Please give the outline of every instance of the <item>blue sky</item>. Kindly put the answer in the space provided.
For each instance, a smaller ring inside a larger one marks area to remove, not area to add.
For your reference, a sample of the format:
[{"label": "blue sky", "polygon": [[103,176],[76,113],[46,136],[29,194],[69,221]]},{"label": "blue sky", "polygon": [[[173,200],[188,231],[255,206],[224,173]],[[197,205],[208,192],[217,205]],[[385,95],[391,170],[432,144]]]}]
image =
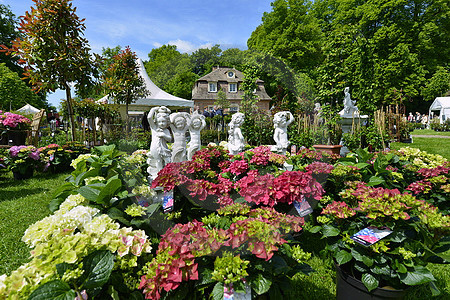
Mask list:
[{"label": "blue sky", "polygon": [[[246,42],[253,30],[260,24],[263,13],[271,10],[270,4],[273,0],[211,0],[207,1],[195,0],[146,0],[73,0],[73,4],[77,9],[77,15],[81,18],[85,18],[86,29],[85,34],[93,51],[100,54],[103,47],[128,46],[143,60],[147,60],[150,50],[166,44],[176,45],[180,52],[192,52],[199,48],[220,44],[222,49],[237,47],[241,49],[246,49]],[[16,16],[21,16],[35,3],[31,0],[0,0],[0,3],[8,5]],[[58,91],[48,96],[49,103],[58,106],[60,98],[65,98],[65,93]]]}]

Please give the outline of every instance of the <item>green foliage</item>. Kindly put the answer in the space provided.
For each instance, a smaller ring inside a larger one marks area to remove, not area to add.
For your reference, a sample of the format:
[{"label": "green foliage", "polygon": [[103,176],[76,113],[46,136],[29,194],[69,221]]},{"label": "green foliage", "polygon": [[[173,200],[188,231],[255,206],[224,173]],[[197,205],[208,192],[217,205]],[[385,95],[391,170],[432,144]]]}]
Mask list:
[{"label": "green foliage", "polygon": [[426,85],[422,90],[422,94],[425,101],[433,101],[436,97],[443,96],[446,92],[450,90],[450,74],[448,70],[443,67],[439,66],[436,71],[433,75],[428,81]]},{"label": "green foliage", "polygon": [[18,74],[10,70],[4,63],[0,63],[0,108],[5,111],[6,110],[16,110],[28,103],[38,108],[42,108],[46,105],[20,78]]}]

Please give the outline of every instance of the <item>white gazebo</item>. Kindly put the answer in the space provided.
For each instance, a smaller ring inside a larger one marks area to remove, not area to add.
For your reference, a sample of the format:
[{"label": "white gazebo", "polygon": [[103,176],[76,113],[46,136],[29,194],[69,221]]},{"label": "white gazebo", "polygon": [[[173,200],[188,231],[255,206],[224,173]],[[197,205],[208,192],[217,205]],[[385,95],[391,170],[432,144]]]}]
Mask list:
[{"label": "white gazebo", "polygon": [[433,102],[430,107],[429,110],[429,116],[431,121],[432,114],[435,116],[439,115],[438,116],[441,124],[445,122],[446,120],[450,118],[450,97],[437,97]]},{"label": "white gazebo", "polygon": [[41,110],[29,104],[27,104],[16,111],[26,114],[35,114],[39,112]]},{"label": "white gazebo", "polygon": [[[128,105],[129,113],[130,116],[134,116],[143,115],[145,111],[149,111],[151,107],[158,106],[165,106],[171,109],[176,109],[191,108],[194,106],[194,102],[190,100],[183,99],[170,94],[164,91],[154,84],[148,75],[146,71],[142,60],[139,58],[137,62],[139,67],[139,75],[143,80],[146,87],[149,93],[146,98],[140,98]],[[102,103],[114,103],[113,99],[107,95],[102,98],[96,101]],[[125,108],[125,104],[121,104],[119,109],[122,116],[124,118],[126,113]]]}]

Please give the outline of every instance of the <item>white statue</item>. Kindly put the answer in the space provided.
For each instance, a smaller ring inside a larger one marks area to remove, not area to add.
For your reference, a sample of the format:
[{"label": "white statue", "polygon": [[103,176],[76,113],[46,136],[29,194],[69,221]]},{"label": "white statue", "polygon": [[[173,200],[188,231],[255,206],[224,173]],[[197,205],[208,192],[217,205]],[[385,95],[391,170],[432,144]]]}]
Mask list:
[{"label": "white statue", "polygon": [[188,160],[192,160],[192,157],[195,153],[196,152],[201,149],[201,137],[200,133],[202,129],[206,126],[205,116],[202,115],[194,111],[194,112],[191,116],[191,124],[189,128],[190,136],[190,141],[188,145]]},{"label": "white statue", "polygon": [[230,153],[230,154],[235,155],[243,151],[245,145],[245,141],[241,131],[240,126],[242,126],[245,117],[243,113],[237,113],[233,114],[231,121],[229,124],[230,129],[229,130],[228,149]]},{"label": "white statue", "polygon": [[338,114],[343,115],[353,115],[354,113],[357,114],[359,113],[357,106],[355,106],[356,102],[356,100],[351,100],[351,97],[349,91],[349,87],[345,87],[344,92],[344,99],[343,103],[344,105],[344,109]]},{"label": "white statue", "polygon": [[167,146],[167,142],[171,142],[172,138],[170,132],[168,128],[170,121],[169,115],[171,110],[164,106],[159,107],[153,107],[150,111],[148,115],[148,120],[151,130],[152,138],[150,148],[150,150],[147,154],[148,158],[147,161],[149,165],[147,171],[152,179],[156,178],[158,173],[166,164],[171,162],[171,153]]},{"label": "white statue", "polygon": [[190,125],[190,115],[185,112],[181,112],[177,113],[170,114],[170,127],[172,131],[174,142],[172,146],[172,162],[179,162],[186,161],[187,157],[186,152],[186,132]]},{"label": "white statue", "polygon": [[295,120],[291,112],[287,111],[283,111],[275,114],[273,120],[275,129],[273,138],[276,144],[271,150],[285,154],[290,143],[288,139],[287,131],[287,127]]}]

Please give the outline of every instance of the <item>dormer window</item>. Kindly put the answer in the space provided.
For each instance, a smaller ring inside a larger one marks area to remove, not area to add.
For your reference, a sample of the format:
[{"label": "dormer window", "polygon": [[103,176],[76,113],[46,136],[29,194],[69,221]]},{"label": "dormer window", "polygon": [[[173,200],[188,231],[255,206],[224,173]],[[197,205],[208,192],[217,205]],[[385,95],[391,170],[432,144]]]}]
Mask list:
[{"label": "dormer window", "polygon": [[227,75],[229,79],[230,78],[234,78],[235,76],[234,72],[232,71],[228,71]]},{"label": "dormer window", "polygon": [[217,92],[217,83],[215,82],[209,82],[208,85],[208,92]]}]

